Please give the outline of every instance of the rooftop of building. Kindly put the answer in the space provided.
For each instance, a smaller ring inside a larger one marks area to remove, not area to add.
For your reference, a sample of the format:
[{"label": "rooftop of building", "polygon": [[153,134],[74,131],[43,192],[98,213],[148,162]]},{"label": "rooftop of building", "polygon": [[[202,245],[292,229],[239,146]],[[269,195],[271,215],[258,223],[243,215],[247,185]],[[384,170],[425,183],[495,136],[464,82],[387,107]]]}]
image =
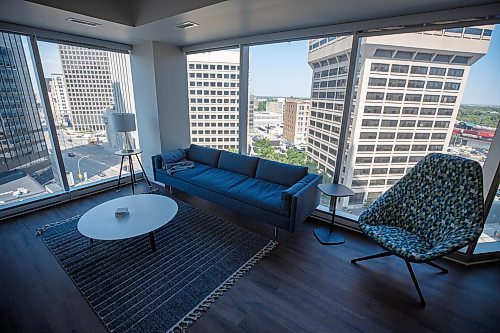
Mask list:
[{"label": "rooftop of building", "polygon": [[12,170],[0,174],[0,205],[7,204],[23,200],[29,197],[36,196],[46,192],[44,187],[29,175],[27,175],[23,170]]}]

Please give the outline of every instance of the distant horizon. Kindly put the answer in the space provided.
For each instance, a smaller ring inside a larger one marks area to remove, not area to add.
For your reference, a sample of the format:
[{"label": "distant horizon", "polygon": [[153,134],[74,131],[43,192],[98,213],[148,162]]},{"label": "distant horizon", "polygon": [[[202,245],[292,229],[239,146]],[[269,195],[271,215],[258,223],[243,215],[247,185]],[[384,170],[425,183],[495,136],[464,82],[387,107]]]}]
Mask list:
[{"label": "distant horizon", "polygon": [[[308,54],[308,40],[300,40],[302,41],[285,42],[255,46],[250,46],[250,94],[257,96],[285,96],[289,95],[298,96],[310,96],[312,76],[312,70],[307,62]],[[493,31],[488,53],[471,66],[461,105],[500,106],[500,97],[497,80],[500,75],[500,25],[496,24]]]},{"label": "distant horizon", "polygon": [[[297,96],[282,96],[264,95],[260,95],[250,94],[256,98],[292,98],[307,99],[311,99],[311,97]],[[499,108],[500,110],[500,104],[479,104],[465,103],[461,103],[460,106],[462,105],[469,106],[479,106],[488,107]]]},{"label": "distant horizon", "polygon": [[[282,98],[291,97],[311,99],[312,70],[308,63],[308,40],[292,41],[254,46],[250,46],[249,93],[255,96],[264,97],[277,97]],[[462,99],[461,105],[472,105],[500,107],[500,96],[498,89],[497,79],[500,75],[500,25],[495,25],[488,53],[478,61],[472,65]],[[38,42],[44,74],[47,79],[51,79],[51,74],[63,74],[57,44],[46,42]]]}]

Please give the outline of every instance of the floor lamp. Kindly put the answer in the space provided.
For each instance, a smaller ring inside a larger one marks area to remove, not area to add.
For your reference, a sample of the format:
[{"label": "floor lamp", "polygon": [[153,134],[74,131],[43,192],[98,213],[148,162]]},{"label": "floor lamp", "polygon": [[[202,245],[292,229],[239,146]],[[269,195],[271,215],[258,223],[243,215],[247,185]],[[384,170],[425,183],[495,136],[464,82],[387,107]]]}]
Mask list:
[{"label": "floor lamp", "polygon": [[133,147],[131,142],[130,133],[131,132],[136,130],[135,117],[134,113],[113,113],[112,116],[112,125],[115,131],[124,133],[124,137],[122,153],[129,153],[134,151]]}]

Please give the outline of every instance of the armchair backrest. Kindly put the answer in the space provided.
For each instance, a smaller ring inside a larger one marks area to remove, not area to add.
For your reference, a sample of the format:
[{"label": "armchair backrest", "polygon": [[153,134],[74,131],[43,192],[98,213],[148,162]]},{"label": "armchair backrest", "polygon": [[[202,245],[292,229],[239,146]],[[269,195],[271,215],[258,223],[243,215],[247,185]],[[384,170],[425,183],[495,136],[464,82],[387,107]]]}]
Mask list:
[{"label": "armchair backrest", "polygon": [[476,237],[480,237],[484,223],[483,186],[482,168],[476,161],[448,154],[433,153],[426,156],[406,175],[384,194],[385,200],[390,198],[398,215],[394,224],[420,236],[432,244],[438,243],[452,233],[459,233],[464,230]]}]

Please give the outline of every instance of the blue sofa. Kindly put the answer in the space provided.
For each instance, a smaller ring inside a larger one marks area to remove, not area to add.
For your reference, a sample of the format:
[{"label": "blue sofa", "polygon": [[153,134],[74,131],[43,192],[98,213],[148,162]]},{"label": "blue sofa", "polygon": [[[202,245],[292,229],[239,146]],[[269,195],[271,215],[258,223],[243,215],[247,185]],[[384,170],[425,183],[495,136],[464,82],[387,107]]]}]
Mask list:
[{"label": "blue sofa", "polygon": [[163,167],[163,160],[164,154],[153,156],[152,161],[155,180],[167,185],[237,211],[243,214],[291,232],[309,216],[319,203],[319,192],[316,185],[321,182],[322,177],[308,172],[307,167],[289,165],[255,157],[247,156],[192,144],[189,149],[184,149],[183,154],[187,160],[194,162],[194,168],[178,171],[170,175]]}]

